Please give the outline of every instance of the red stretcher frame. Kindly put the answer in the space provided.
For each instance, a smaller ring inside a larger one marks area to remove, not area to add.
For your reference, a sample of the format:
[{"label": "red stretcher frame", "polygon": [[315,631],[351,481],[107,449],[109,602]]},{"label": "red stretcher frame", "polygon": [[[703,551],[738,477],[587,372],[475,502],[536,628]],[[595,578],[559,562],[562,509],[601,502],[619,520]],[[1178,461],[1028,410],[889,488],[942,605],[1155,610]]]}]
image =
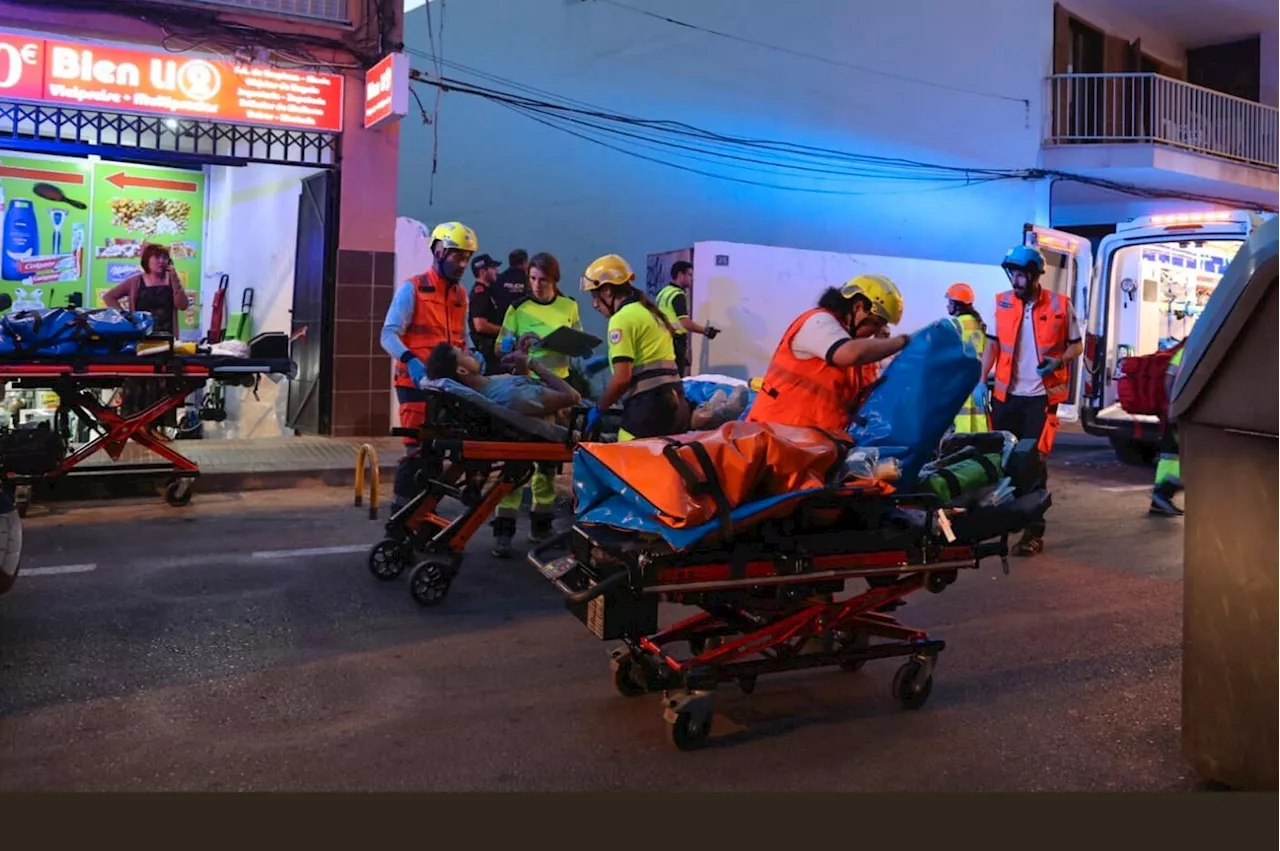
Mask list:
[{"label": "red stretcher frame", "polygon": [[[210,380],[238,375],[262,375],[273,371],[260,361],[224,366],[211,366],[194,358],[175,357],[157,361],[100,364],[63,362],[37,363],[0,363],[0,384],[11,382],[50,389],[59,396],[60,406],[73,412],[100,432],[95,438],[62,460],[54,469],[42,474],[3,473],[4,484],[13,488],[15,506],[21,516],[25,516],[30,500],[30,488],[37,482],[73,475],[88,476],[143,474],[172,476],[165,490],[165,501],[176,507],[188,504],[192,496],[194,480],[200,474],[199,465],[170,445],[148,434],[146,425],[182,405],[189,396]],[[164,397],[144,410],[127,416],[118,414],[88,392],[89,388],[138,378],[167,379]],[[131,440],[163,459],[163,463],[117,464],[100,470],[75,471],[87,459],[101,451],[117,462]]]}]

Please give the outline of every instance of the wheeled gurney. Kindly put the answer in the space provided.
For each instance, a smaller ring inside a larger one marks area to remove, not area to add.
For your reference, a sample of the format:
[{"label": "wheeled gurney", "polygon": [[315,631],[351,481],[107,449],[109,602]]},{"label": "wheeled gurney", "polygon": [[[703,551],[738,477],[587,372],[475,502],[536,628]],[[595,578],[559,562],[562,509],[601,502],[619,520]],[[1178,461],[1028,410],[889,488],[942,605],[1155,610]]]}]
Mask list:
[{"label": "wheeled gurney", "polygon": [[[410,595],[422,606],[431,606],[443,600],[460,569],[465,548],[507,495],[528,483],[539,464],[554,466],[558,472],[569,461],[588,408],[575,408],[568,427],[512,411],[453,381],[431,382],[427,387],[427,421],[420,430],[393,429],[394,435],[419,438],[423,470],[418,493],[386,522],[384,538],[372,547],[368,559],[369,570],[380,580],[394,580],[413,564],[409,580]],[[463,503],[464,511],[451,521],[436,512],[445,496]]]},{"label": "wheeled gurney", "polygon": [[[194,482],[200,473],[199,466],[172,446],[153,437],[146,428],[151,422],[183,404],[187,397],[210,381],[251,386],[262,375],[296,376],[297,366],[289,358],[244,358],[210,355],[184,355],[172,353],[143,357],[132,355],[23,359],[8,357],[0,359],[0,384],[12,382],[19,387],[51,390],[58,395],[60,410],[75,414],[98,433],[91,441],[59,461],[52,469],[36,473],[4,472],[4,485],[12,490],[19,513],[24,515],[34,483],[64,476],[141,475],[169,476],[164,498],[172,506],[186,505],[192,497]],[[164,396],[144,410],[124,416],[101,402],[97,390],[118,387],[126,381],[143,378],[164,380]],[[82,462],[102,450],[116,462],[130,440],[163,459],[159,462],[81,468]]]},{"label": "wheeled gurney", "polygon": [[[614,494],[580,509],[577,525],[530,552],[529,561],[564,594],[568,608],[601,640],[622,642],[611,654],[614,686],[625,697],[662,692],[669,737],[682,751],[702,746],[710,735],[715,687],[733,682],[750,694],[759,675],[832,665],[855,671],[874,659],[906,657],[893,680],[892,694],[907,709],[921,708],[931,694],[934,667],[945,642],[900,622],[889,613],[921,588],[938,594],[988,558],[999,558],[1007,572],[1008,534],[1044,513],[1052,500],[1043,488],[1023,487],[1015,500],[995,508],[947,512],[934,494],[898,493],[883,481],[857,480],[813,486],[814,476],[794,491],[736,500],[719,481],[736,462],[758,469],[757,463],[786,464],[774,447],[753,456],[745,439],[714,461],[702,443],[707,435],[692,434],[665,439],[662,455],[678,467],[686,489],[685,505],[713,504],[701,524],[671,508],[677,501],[644,500],[645,474],[657,460],[645,461],[640,444],[608,455],[585,443],[575,458],[575,490],[589,501],[602,477]],[[781,438],[805,446],[818,472],[848,446],[828,434],[804,439],[792,431]],[[703,612],[661,629],[658,606],[665,602],[698,607]],[[729,425],[725,434],[745,434],[752,426]],[[837,600],[853,581],[867,586]],[[568,553],[556,559],[546,555],[568,544]],[[689,655],[680,656],[673,645],[687,643]]]}]

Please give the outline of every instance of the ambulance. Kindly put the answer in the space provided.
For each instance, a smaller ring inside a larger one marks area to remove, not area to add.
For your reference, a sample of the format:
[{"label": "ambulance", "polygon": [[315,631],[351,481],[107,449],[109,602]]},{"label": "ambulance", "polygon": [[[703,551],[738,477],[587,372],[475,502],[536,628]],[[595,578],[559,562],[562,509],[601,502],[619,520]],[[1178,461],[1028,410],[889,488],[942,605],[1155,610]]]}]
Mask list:
[{"label": "ambulance", "polygon": [[1166,349],[1187,337],[1229,264],[1252,230],[1265,220],[1249,210],[1149,215],[1119,224],[1115,233],[1101,240],[1094,259],[1090,241],[1080,236],[1027,224],[1024,229],[1024,242],[1039,248],[1047,262],[1043,285],[1072,299],[1084,334],[1084,352],[1071,379],[1067,402],[1059,406],[1059,420],[1079,423],[1086,433],[1107,437],[1119,458],[1130,463],[1150,462],[1155,456],[1161,428],[1158,417],[1126,413],[1117,400],[1117,381],[1123,359]]}]

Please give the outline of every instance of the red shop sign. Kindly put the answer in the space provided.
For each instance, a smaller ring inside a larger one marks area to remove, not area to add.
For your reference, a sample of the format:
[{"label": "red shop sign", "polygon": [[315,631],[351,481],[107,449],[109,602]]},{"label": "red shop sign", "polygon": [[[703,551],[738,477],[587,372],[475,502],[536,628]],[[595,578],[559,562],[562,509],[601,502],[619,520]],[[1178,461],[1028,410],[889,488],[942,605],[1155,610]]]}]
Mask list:
[{"label": "red shop sign", "polygon": [[344,80],[342,76],[115,47],[38,39],[0,33],[0,98],[75,105],[88,108],[337,133],[342,130]]}]

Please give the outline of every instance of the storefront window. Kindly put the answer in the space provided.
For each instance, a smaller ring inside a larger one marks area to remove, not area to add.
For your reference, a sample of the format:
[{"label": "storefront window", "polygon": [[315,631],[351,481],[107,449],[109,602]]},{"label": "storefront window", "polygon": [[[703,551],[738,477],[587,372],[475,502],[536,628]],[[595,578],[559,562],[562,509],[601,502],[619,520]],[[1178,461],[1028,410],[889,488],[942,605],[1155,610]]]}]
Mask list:
[{"label": "storefront window", "polygon": [[[324,167],[316,162],[316,146],[296,146],[298,160],[309,165],[253,162],[264,130],[272,143],[270,156],[293,149],[279,147],[279,140],[341,132],[343,92],[342,76],[0,32],[0,65],[6,57],[21,57],[4,96],[26,104],[26,125],[12,129],[43,140],[40,153],[0,140],[0,291],[13,301],[8,314],[103,306],[105,293],[141,273],[142,250],[150,243],[164,247],[190,304],[176,315],[175,341],[206,347],[218,339],[250,342],[260,334],[290,334],[301,182]],[[287,381],[261,376],[256,387],[208,385],[162,422],[159,431],[169,438],[252,438],[292,435],[286,424]],[[94,437],[52,391],[7,383],[0,403],[0,429],[47,424],[64,432],[74,446]],[[136,125],[158,125],[160,133],[145,133],[139,128],[113,157],[108,136],[68,141],[66,128],[41,125],[37,117],[46,108],[108,111],[83,113],[110,121],[132,111],[148,117]],[[121,388],[94,388],[102,404],[114,408],[128,403]],[[204,129],[245,132],[203,154],[209,134]],[[190,144],[171,144],[189,129]]]}]

